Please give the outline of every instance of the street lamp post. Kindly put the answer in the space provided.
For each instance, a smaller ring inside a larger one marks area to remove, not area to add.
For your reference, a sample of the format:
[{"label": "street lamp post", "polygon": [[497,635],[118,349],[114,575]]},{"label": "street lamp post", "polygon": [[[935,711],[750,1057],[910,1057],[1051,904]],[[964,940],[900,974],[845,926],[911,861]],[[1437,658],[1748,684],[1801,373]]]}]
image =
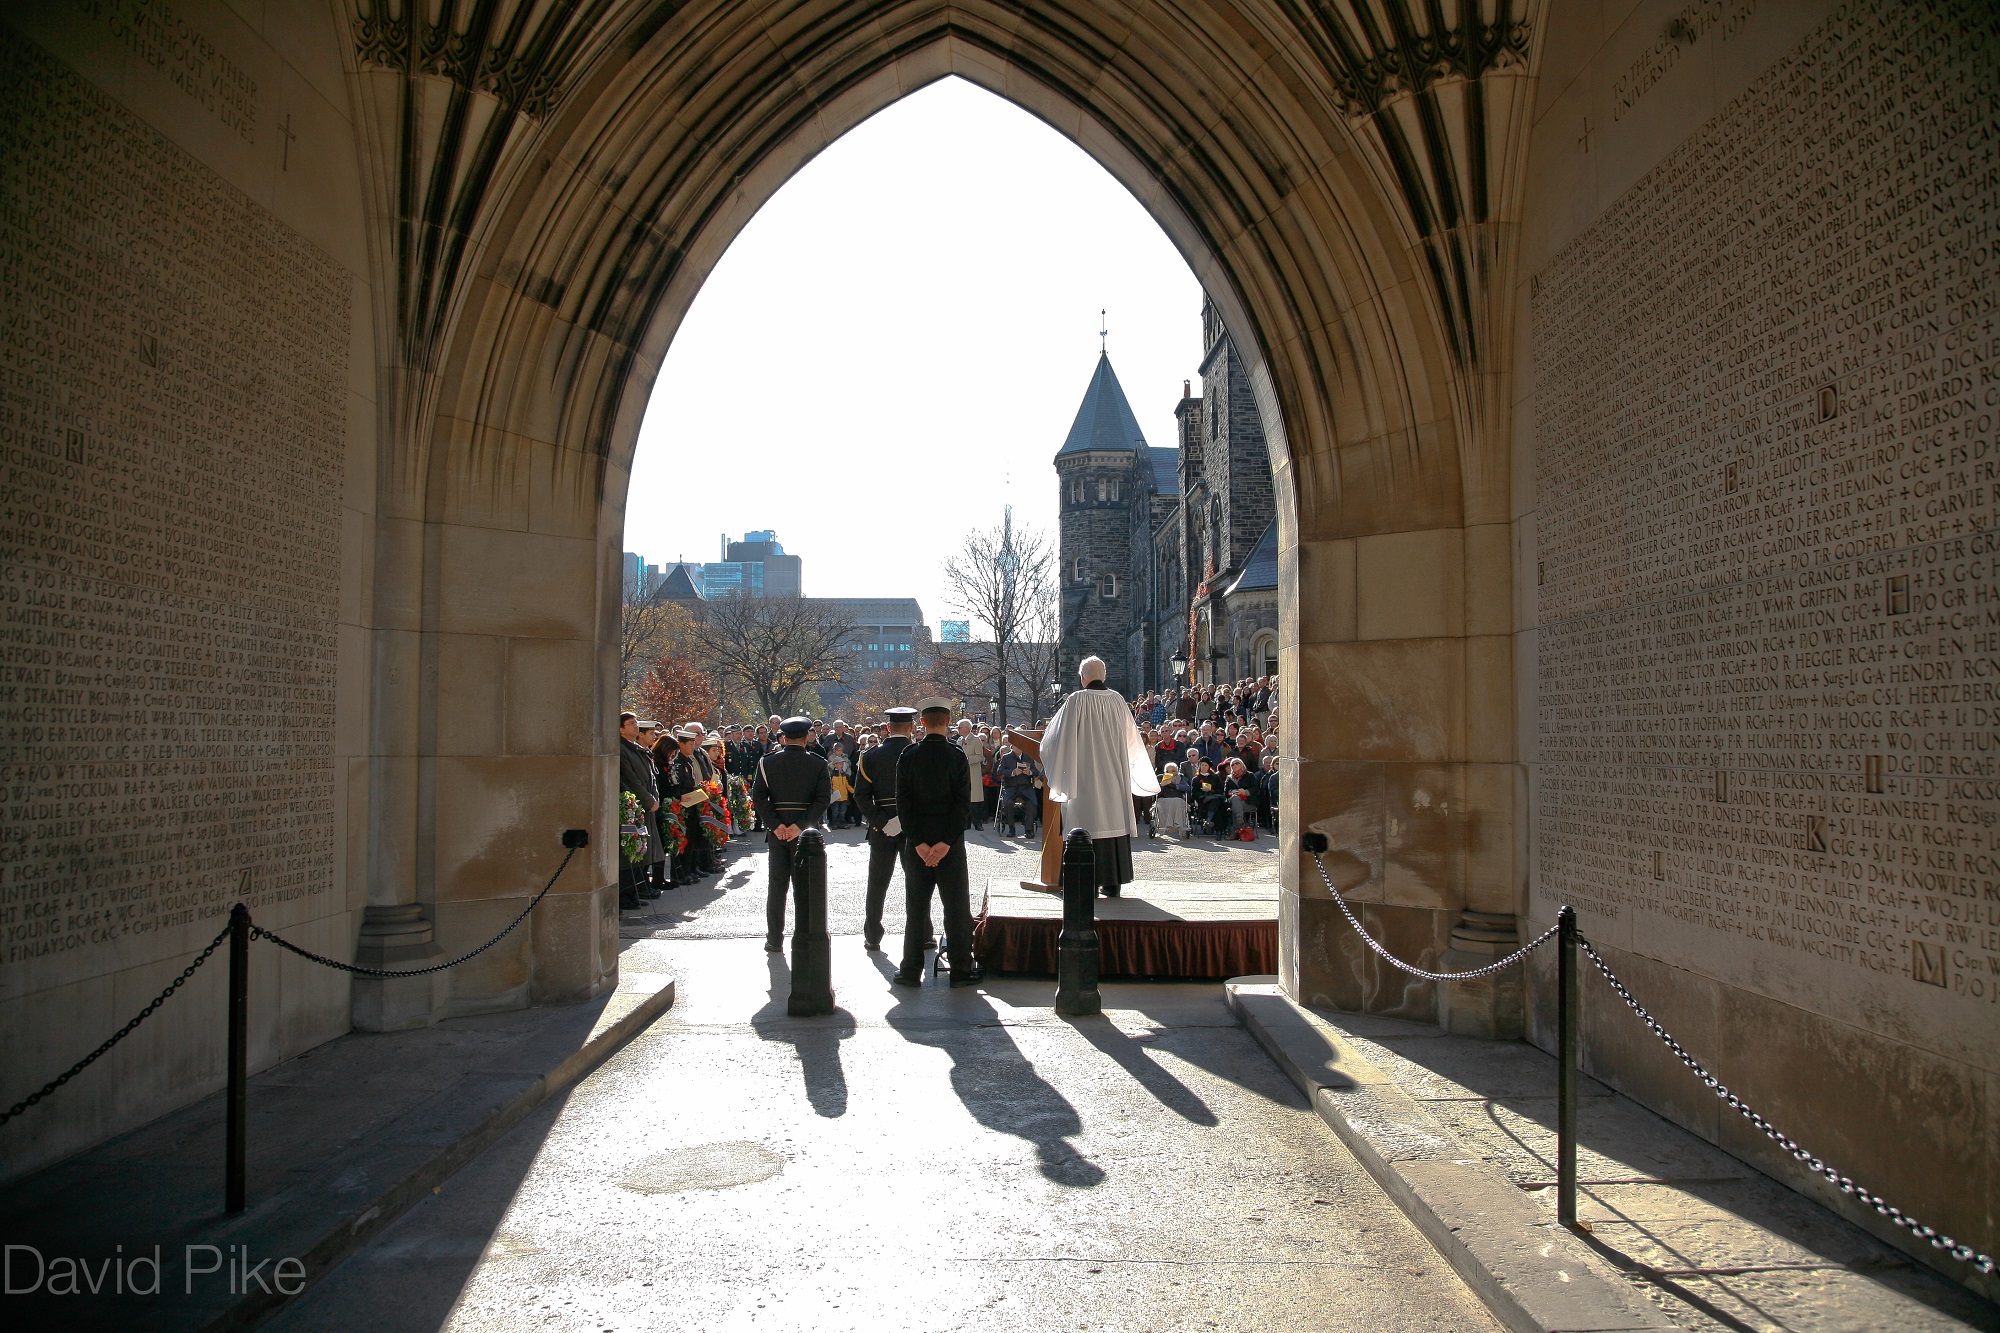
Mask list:
[{"label": "street lamp post", "polygon": [[1177,651],[1169,661],[1177,683],[1184,677],[1188,665],[1188,661],[1185,653]]}]

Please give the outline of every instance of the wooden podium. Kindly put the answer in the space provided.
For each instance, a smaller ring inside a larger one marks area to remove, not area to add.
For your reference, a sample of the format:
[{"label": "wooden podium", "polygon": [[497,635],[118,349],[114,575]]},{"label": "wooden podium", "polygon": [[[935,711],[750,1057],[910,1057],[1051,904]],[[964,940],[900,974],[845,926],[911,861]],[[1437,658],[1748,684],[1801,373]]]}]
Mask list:
[{"label": "wooden podium", "polygon": [[[1061,893],[1060,876],[1063,847],[1061,824],[1061,803],[1050,798],[1045,776],[1042,804],[1040,881],[1020,881],[1022,888],[1057,894]],[[1042,729],[1026,729],[1007,727],[1006,734],[1015,748],[1040,763]]]}]

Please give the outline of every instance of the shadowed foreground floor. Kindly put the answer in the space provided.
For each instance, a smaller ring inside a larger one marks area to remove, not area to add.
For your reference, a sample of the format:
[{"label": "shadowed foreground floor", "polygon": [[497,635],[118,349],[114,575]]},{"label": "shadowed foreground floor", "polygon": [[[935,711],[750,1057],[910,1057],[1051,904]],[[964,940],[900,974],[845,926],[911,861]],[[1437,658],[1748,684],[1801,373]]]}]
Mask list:
[{"label": "shadowed foreground floor", "polygon": [[975,990],[896,991],[885,983],[889,964],[849,937],[833,942],[840,1013],[819,1020],[785,1018],[786,969],[751,940],[647,940],[629,946],[624,965],[680,977],[678,1006],[565,1099],[536,1115],[268,1325],[282,1330],[743,1329],[1492,1329],[1492,1319],[1310,1111],[1209,986],[1106,986],[1107,1016],[1070,1022],[1052,1015],[1050,981],[1006,980]]}]

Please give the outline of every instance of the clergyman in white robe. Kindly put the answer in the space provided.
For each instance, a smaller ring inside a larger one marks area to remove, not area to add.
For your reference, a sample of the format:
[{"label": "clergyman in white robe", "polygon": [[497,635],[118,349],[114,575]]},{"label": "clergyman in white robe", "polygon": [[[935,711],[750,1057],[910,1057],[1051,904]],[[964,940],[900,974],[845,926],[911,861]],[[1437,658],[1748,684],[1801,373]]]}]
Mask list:
[{"label": "clergyman in white robe", "polygon": [[1123,884],[1132,882],[1131,839],[1139,832],[1133,797],[1158,795],[1159,783],[1125,698],[1096,678],[1068,697],[1050,722],[1040,743],[1050,796],[1061,803],[1063,832],[1084,829],[1092,838],[1096,864],[1095,885],[1107,896],[1117,897]]}]

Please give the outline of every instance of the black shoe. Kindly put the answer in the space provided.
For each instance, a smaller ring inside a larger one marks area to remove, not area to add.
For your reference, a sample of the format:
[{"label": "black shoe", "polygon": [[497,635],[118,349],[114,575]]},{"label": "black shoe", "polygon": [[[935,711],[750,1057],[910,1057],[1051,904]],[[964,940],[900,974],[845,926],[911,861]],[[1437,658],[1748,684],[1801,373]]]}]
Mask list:
[{"label": "black shoe", "polygon": [[891,984],[902,987],[915,988],[921,988],[923,983],[921,975],[913,975],[905,971],[899,970],[891,979]]},{"label": "black shoe", "polygon": [[621,911],[626,911],[639,910],[643,904],[637,899],[630,899],[621,897],[619,905]]},{"label": "black shoe", "polygon": [[872,954],[882,952],[881,938],[865,939],[864,944],[865,951]]},{"label": "black shoe", "polygon": [[766,953],[771,954],[777,954],[782,953],[783,949],[782,940],[774,938],[767,938],[764,948]]},{"label": "black shoe", "polygon": [[980,984],[983,980],[983,970],[976,968],[962,975],[955,969],[951,974],[950,988],[970,987]]}]

